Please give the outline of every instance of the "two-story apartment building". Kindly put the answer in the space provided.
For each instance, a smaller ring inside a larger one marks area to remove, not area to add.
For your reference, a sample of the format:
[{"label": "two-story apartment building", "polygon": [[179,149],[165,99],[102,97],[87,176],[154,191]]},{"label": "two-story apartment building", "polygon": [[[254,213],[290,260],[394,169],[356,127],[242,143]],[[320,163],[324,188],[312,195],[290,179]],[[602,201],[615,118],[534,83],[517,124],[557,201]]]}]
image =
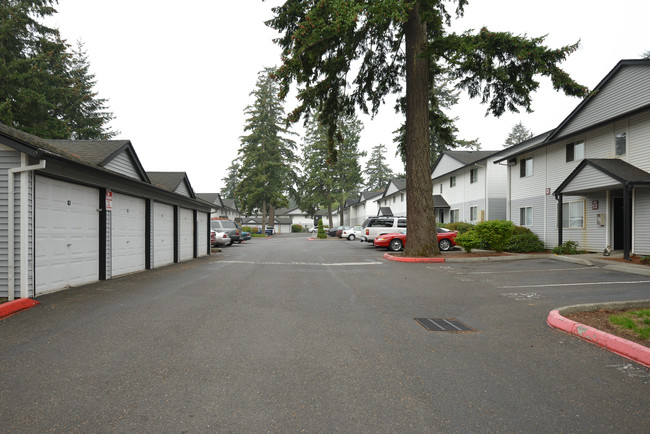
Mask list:
[{"label": "two-story apartment building", "polygon": [[378,199],[376,201],[379,210],[384,211],[383,214],[387,215],[402,216],[406,216],[407,212],[406,191],[406,179],[400,179],[394,178],[390,180],[385,189],[382,196]]},{"label": "two-story apartment building", "polygon": [[367,219],[378,215],[378,208],[376,199],[384,193],[381,191],[365,191],[360,193],[358,197],[347,201],[344,211],[344,224],[350,226],[360,225]]},{"label": "two-story apartment building", "polygon": [[495,156],[500,151],[445,151],[438,159],[434,165],[432,172],[432,178],[434,199],[438,194],[448,206],[436,206],[436,221],[440,223],[450,223],[462,221],[476,223],[487,220],[506,219],[506,180],[507,172],[506,167],[493,164]]},{"label": "two-story apartment building", "polygon": [[625,256],[632,254],[650,255],[650,145],[650,59],[638,60],[622,60],[612,70],[558,127],[542,135],[499,153],[495,163],[507,166],[508,216],[514,223],[528,227],[539,236],[549,249],[567,240],[575,240],[587,251],[601,251],[608,247],[624,250]]}]

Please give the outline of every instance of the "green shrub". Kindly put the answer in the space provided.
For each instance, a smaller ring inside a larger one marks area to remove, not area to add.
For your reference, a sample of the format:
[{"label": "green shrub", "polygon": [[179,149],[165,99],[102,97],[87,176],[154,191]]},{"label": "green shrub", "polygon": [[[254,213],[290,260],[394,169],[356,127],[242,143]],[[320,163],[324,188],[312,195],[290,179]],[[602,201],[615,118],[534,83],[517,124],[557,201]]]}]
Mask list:
[{"label": "green shrub", "polygon": [[294,233],[298,233],[303,232],[303,226],[299,224],[293,224],[291,228],[291,232]]},{"label": "green shrub", "polygon": [[464,232],[457,235],[455,240],[457,244],[461,246],[467,253],[471,253],[472,250],[482,248],[482,242],[473,229],[468,231]]},{"label": "green shrub", "polygon": [[511,221],[503,220],[493,220],[482,222],[476,225],[473,230],[481,241],[485,246],[485,248],[494,250],[498,252],[502,252],[507,248],[514,231],[514,225]]},{"label": "green shrub", "polygon": [[254,232],[250,226],[242,226],[241,229],[242,231],[251,233],[256,232],[255,230]]},{"label": "green shrub", "polygon": [[519,226],[515,225],[514,228],[513,235],[532,234],[533,232],[528,228],[524,226]]},{"label": "green shrub", "polygon": [[468,231],[473,228],[474,228],[474,225],[470,223],[462,222],[454,222],[456,223],[439,224],[437,225],[453,231],[457,231],[460,234],[464,233]]},{"label": "green shrub", "polygon": [[524,232],[518,234],[516,233],[511,237],[508,246],[506,250],[509,252],[520,253],[536,252],[540,252],[545,250],[543,242],[535,234],[528,230],[528,233]]},{"label": "green shrub", "polygon": [[646,265],[650,265],[650,256],[647,255],[640,258],[640,263]]},{"label": "green shrub", "polygon": [[322,219],[319,219],[318,225],[318,229],[317,236],[319,239],[323,239],[327,238],[327,234],[324,229]]},{"label": "green shrub", "polygon": [[585,253],[584,250],[579,249],[579,245],[577,241],[570,240],[563,243],[562,245],[554,247],[552,250],[553,253],[559,255],[572,255]]}]

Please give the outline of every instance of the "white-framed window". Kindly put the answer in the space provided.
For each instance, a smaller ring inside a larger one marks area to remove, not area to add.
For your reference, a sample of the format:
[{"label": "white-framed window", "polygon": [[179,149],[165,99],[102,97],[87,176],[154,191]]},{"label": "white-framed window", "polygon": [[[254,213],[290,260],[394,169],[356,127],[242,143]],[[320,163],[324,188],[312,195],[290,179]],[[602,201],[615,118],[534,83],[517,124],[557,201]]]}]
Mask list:
[{"label": "white-framed window", "polygon": [[478,208],[477,206],[473,206],[471,207],[470,208],[470,221],[477,221],[478,219]]},{"label": "white-framed window", "polygon": [[615,155],[618,156],[622,156],[626,155],[626,132],[620,132],[615,135]]},{"label": "white-framed window", "polygon": [[405,195],[403,194],[405,193],[401,193],[400,196],[400,201],[403,202],[404,202]]},{"label": "white-framed window", "polygon": [[562,228],[584,228],[585,200],[577,200],[575,201],[566,202],[562,204]]},{"label": "white-framed window", "polygon": [[585,157],[585,145],[584,140],[575,142],[566,145],[566,162],[570,162],[583,160]]},{"label": "white-framed window", "polygon": [[450,187],[455,187],[456,185],[456,176],[451,176],[450,179]]},{"label": "white-framed window", "polygon": [[443,183],[440,183],[439,192],[439,194],[442,194],[443,192]]},{"label": "white-framed window", "polygon": [[528,157],[526,158],[522,158],[520,161],[520,177],[525,177],[532,176],[533,172],[533,159],[532,157]]},{"label": "white-framed window", "polygon": [[454,209],[450,210],[450,223],[454,223],[459,221],[459,209]]},{"label": "white-framed window", "polygon": [[470,170],[470,183],[474,183],[478,182],[478,168],[474,168]]},{"label": "white-framed window", "polygon": [[523,226],[532,226],[533,224],[533,208],[531,207],[521,207],[520,210],[520,225]]}]

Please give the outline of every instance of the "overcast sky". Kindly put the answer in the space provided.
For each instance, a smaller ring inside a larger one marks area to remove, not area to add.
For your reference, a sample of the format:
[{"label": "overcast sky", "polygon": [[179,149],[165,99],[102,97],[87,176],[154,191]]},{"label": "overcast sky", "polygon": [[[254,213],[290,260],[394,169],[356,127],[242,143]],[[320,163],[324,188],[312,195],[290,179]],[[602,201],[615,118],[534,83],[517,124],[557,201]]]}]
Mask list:
[{"label": "overcast sky", "polygon": [[[249,94],[254,89],[258,71],[279,64],[280,50],[271,40],[278,35],[263,23],[272,17],[271,8],[282,1],[240,0],[235,1],[215,0],[59,0],[58,13],[47,23],[58,28],[71,45],[80,39],[85,44],[99,97],[108,99],[110,109],[117,117],[110,126],[121,133],[117,138],[131,140],[146,171],[185,171],[196,193],[219,192],[228,166],[237,154],[245,121],[244,108],[252,102]],[[650,34],[648,30],[649,2],[642,0],[551,0],[533,2],[522,0],[470,0],[464,18],[454,23],[454,31],[486,27],[491,30],[538,36],[547,35],[546,44],[554,49],[581,40],[581,46],[562,66],[580,83],[592,88],[622,59],[638,58],[650,48]],[[486,108],[477,101],[463,98],[452,114],[458,117],[459,138],[480,140],[483,149],[500,149],[514,124],[520,121],[537,135],[555,127],[581,102],[555,92],[546,79],[541,79],[542,87],[533,97],[533,114],[507,114],[498,119],[484,116]],[[374,120],[360,115],[364,123],[360,147],[368,151],[379,142],[388,145],[388,158],[393,170],[400,172],[404,169],[395,155],[392,133],[404,120],[393,111],[393,102],[388,102]]]}]

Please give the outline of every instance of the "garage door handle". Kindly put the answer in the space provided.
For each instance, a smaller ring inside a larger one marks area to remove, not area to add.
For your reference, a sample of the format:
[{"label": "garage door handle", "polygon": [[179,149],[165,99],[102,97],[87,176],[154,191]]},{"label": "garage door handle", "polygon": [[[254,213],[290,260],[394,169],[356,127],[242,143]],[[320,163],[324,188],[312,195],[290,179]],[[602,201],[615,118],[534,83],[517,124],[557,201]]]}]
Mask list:
[{"label": "garage door handle", "polygon": [[71,245],[71,243],[68,243],[67,246],[70,247]]}]

